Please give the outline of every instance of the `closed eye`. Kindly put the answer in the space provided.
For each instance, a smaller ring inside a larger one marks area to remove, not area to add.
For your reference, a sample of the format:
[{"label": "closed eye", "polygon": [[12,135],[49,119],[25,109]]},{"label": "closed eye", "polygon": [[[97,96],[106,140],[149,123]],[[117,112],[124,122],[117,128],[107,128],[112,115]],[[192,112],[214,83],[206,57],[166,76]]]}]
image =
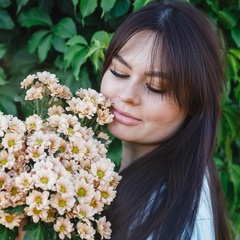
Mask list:
[{"label": "closed eye", "polygon": [[146,82],[146,87],[151,91],[155,93],[163,94],[167,93],[167,91],[163,89],[158,89],[151,87],[151,85],[147,83]]},{"label": "closed eye", "polygon": [[121,74],[117,72],[114,70],[110,69],[111,73],[115,76],[121,78],[127,78],[130,76],[128,75]]}]

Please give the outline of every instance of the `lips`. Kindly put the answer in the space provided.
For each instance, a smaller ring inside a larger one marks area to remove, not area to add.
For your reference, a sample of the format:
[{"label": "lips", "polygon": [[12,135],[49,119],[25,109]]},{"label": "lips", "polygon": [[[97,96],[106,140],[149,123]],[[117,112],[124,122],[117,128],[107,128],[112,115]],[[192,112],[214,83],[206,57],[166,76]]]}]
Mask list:
[{"label": "lips", "polygon": [[114,120],[116,120],[116,121],[126,125],[133,126],[138,124],[142,121],[141,120],[136,118],[132,115],[128,113],[122,111],[118,109],[114,108],[113,110],[112,108],[112,112],[114,115]]}]

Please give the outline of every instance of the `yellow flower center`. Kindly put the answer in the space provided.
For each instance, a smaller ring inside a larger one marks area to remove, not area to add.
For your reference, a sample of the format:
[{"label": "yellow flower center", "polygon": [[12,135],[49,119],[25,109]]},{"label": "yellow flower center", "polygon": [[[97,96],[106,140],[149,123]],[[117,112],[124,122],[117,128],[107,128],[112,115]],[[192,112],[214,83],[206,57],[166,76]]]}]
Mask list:
[{"label": "yellow flower center", "polygon": [[62,145],[61,148],[60,146],[58,150],[61,152],[64,152],[65,150],[65,149]]},{"label": "yellow flower center", "polygon": [[39,180],[44,184],[47,184],[48,182],[48,178],[43,177]]},{"label": "yellow flower center", "polygon": [[26,186],[30,183],[26,180],[27,181],[24,181],[23,185]]},{"label": "yellow flower center", "polygon": [[106,198],[110,195],[106,192],[102,192],[101,194],[103,198]]},{"label": "yellow flower center", "polygon": [[39,210],[35,208],[33,210],[34,214],[39,214],[40,210]]},{"label": "yellow flower center", "polygon": [[4,181],[0,181],[0,187],[2,187],[4,183]]},{"label": "yellow flower center", "polygon": [[34,124],[30,124],[30,127],[33,129],[37,128],[36,127],[36,125]]},{"label": "yellow flower center", "polygon": [[9,148],[10,147],[15,145],[16,144],[14,140],[9,140],[8,143]]},{"label": "yellow flower center", "polygon": [[13,217],[9,215],[6,217],[7,222],[12,222],[13,221]]},{"label": "yellow flower center", "polygon": [[89,149],[86,149],[86,154],[87,154],[91,151]]},{"label": "yellow flower center", "polygon": [[38,202],[38,204],[42,203],[42,198],[41,197],[37,197],[35,200],[37,204]]},{"label": "yellow flower center", "polygon": [[68,128],[68,132],[70,135],[74,134],[74,132],[72,128]]},{"label": "yellow flower center", "polygon": [[85,189],[81,188],[78,190],[78,196],[81,197],[85,196],[86,194],[86,193]]},{"label": "yellow flower center", "polygon": [[41,139],[37,139],[36,141],[39,145],[42,144],[43,141]]},{"label": "yellow flower center", "polygon": [[0,162],[1,165],[6,165],[7,162],[9,162],[5,159],[2,159]]},{"label": "yellow flower center", "polygon": [[65,207],[66,205],[66,201],[62,200],[59,201],[59,206],[61,207]]},{"label": "yellow flower center", "polygon": [[18,192],[17,188],[12,188],[11,191],[12,195],[16,195]]},{"label": "yellow flower center", "polygon": [[79,152],[79,149],[76,147],[73,147],[72,151],[75,155],[76,154]]},{"label": "yellow flower center", "polygon": [[105,173],[103,171],[99,170],[98,172],[97,170],[97,174],[100,179],[104,177]]},{"label": "yellow flower center", "polygon": [[39,157],[39,154],[38,153],[34,153],[33,156],[35,158]]},{"label": "yellow flower center", "polygon": [[93,202],[89,205],[92,206],[94,209],[96,206],[96,202]]},{"label": "yellow flower center", "polygon": [[71,167],[66,168],[67,171],[71,172],[72,171]]},{"label": "yellow flower center", "polygon": [[82,211],[78,213],[80,214],[84,217],[86,217],[86,212]]},{"label": "yellow flower center", "polygon": [[62,232],[66,230],[66,227],[62,225],[62,226],[58,229]]},{"label": "yellow flower center", "polygon": [[61,185],[60,192],[65,193],[66,191],[66,189],[63,185],[62,187]]}]

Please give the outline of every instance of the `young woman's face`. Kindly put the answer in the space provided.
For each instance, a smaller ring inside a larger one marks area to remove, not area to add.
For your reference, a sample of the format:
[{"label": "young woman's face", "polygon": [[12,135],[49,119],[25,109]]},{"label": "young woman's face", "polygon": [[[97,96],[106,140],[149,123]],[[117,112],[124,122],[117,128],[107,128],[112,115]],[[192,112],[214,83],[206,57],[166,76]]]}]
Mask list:
[{"label": "young woman's face", "polygon": [[[151,148],[155,148],[164,140],[176,132],[185,119],[187,114],[183,110],[179,108],[178,104],[166,94],[168,90],[161,87],[159,79],[160,72],[157,67],[150,69],[151,55],[151,49],[154,39],[154,34],[150,31],[142,31],[133,36],[124,46],[119,53],[112,61],[109,67],[102,78],[101,91],[104,95],[112,100],[114,104],[113,108],[114,120],[109,126],[109,131],[115,136],[121,140],[134,143],[147,145]],[[155,75],[151,80],[150,75]],[[160,63],[156,62],[156,65]]]}]

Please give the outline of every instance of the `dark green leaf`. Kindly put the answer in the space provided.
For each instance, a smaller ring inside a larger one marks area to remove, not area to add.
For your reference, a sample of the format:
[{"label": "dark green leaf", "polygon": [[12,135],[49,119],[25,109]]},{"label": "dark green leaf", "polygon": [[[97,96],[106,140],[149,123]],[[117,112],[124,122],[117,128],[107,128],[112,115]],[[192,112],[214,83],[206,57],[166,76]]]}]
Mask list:
[{"label": "dark green leaf", "polygon": [[76,79],[79,80],[79,73],[82,65],[86,62],[86,58],[85,58],[87,50],[85,49],[87,48],[82,48],[81,50],[76,53],[73,59],[71,64],[72,64],[73,73]]},{"label": "dark green leaf", "polygon": [[7,97],[3,95],[0,92],[0,111],[4,112],[6,114],[11,114],[16,116],[17,114],[17,110],[15,105],[12,99],[12,98]]},{"label": "dark green leaf", "polygon": [[3,29],[10,30],[14,28],[15,26],[15,25],[11,17],[8,13],[8,12],[4,10],[0,10],[0,28]]},{"label": "dark green leaf", "polygon": [[234,28],[237,24],[238,19],[236,18],[238,17],[227,9],[226,8],[224,9],[223,10],[218,12],[218,22],[222,27],[226,29],[230,29]]},{"label": "dark green leaf", "polygon": [[80,12],[83,18],[86,18],[84,17],[88,16],[94,12],[97,7],[97,0],[90,0],[92,1],[86,0],[81,0],[80,5]]},{"label": "dark green leaf", "polygon": [[82,50],[87,48],[84,46],[78,45],[74,45],[69,47],[64,55],[64,60],[66,61],[65,68],[69,67],[69,66],[73,60],[76,54],[77,56],[77,53],[82,51]]},{"label": "dark green leaf", "polygon": [[134,11],[135,11],[144,6],[148,3],[152,1],[153,0],[135,0],[133,4],[134,9],[133,7]]},{"label": "dark green leaf", "polygon": [[129,9],[131,4],[129,0],[118,0],[111,11],[115,17],[118,17],[123,15],[128,12]]},{"label": "dark green leaf", "polygon": [[71,18],[62,18],[57,25],[53,26],[53,30],[55,35],[61,38],[66,39],[64,38],[69,38],[77,34],[76,26],[74,22]]},{"label": "dark green leaf", "polygon": [[49,239],[48,236],[47,231],[43,223],[42,222],[38,222],[37,224],[32,223],[28,223],[24,228],[24,230],[27,230],[27,233],[25,235],[23,240],[44,240]]},{"label": "dark green leaf", "polygon": [[72,2],[74,6],[74,12],[76,15],[76,8],[79,1],[80,0],[72,0]]},{"label": "dark green leaf", "polygon": [[238,200],[240,193],[240,166],[239,166],[235,164],[231,164],[233,165],[230,165],[230,169],[229,174],[230,172],[230,178],[233,184],[234,192],[234,200],[235,204],[239,204]]},{"label": "dark green leaf", "polygon": [[88,44],[86,40],[83,36],[79,35],[75,35],[77,36],[74,36],[70,39],[68,40],[66,44],[70,46],[72,46],[78,44],[87,46]]},{"label": "dark green leaf", "polygon": [[0,59],[4,56],[7,50],[7,45],[2,43],[0,45]]},{"label": "dark green leaf", "polygon": [[21,214],[26,206],[24,205],[21,206],[11,207],[10,207],[4,210],[8,213],[13,214]]},{"label": "dark green leaf", "polygon": [[240,48],[240,28],[238,27],[236,28],[235,26],[235,28],[231,30],[231,35],[235,42],[238,47]]},{"label": "dark green leaf", "polygon": [[25,27],[40,26],[44,26],[51,27],[52,25],[52,21],[48,13],[39,8],[33,8],[21,13],[19,16],[18,20],[21,26]]},{"label": "dark green leaf", "polygon": [[10,6],[11,4],[11,0],[1,0],[0,3],[0,8],[6,8]]},{"label": "dark green leaf", "polygon": [[0,224],[0,239],[3,240],[15,240],[16,236],[15,231],[7,228],[4,226]]},{"label": "dark green leaf", "polygon": [[218,13],[219,9],[218,3],[219,4],[218,0],[206,0],[206,2],[211,8],[215,13]]},{"label": "dark green leaf", "polygon": [[64,39],[58,37],[54,35],[52,41],[52,45],[56,51],[61,52],[61,53],[65,52],[66,47],[66,43],[65,43]]},{"label": "dark green leaf", "polygon": [[102,16],[107,12],[111,10],[116,2],[116,0],[101,0],[101,4],[102,12],[103,10]]},{"label": "dark green leaf", "polygon": [[49,51],[51,47],[52,39],[53,35],[51,34],[49,35],[47,35],[41,42],[38,48],[38,55],[41,62],[43,62],[46,58]]},{"label": "dark green leaf", "polygon": [[0,67],[0,86],[6,85],[7,84],[5,72],[4,72],[3,68]]},{"label": "dark green leaf", "polygon": [[17,3],[17,13],[19,13],[19,12],[22,8],[22,7],[26,5],[30,0],[18,0],[16,1]]},{"label": "dark green leaf", "polygon": [[35,52],[39,46],[41,42],[42,42],[44,37],[50,33],[50,31],[48,30],[42,30],[35,32],[31,37],[28,42],[28,51],[31,53]]}]

